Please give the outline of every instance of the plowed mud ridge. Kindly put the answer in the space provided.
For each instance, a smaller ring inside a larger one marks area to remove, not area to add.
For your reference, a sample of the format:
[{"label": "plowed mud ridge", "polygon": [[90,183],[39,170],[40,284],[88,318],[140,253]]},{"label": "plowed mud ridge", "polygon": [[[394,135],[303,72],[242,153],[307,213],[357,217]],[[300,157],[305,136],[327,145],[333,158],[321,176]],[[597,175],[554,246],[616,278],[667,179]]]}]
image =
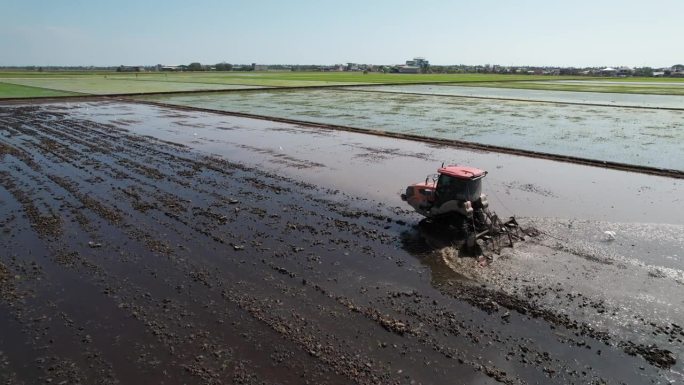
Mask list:
[{"label": "plowed mud ridge", "polygon": [[[72,117],[66,105],[0,105],[0,384],[310,384],[667,383],[681,380],[682,326],[666,314],[622,308],[600,300],[598,294],[573,292],[554,280],[513,279],[513,253],[482,270],[472,259],[453,257],[448,248],[436,250],[424,242],[405,210],[194,151],[185,146],[130,133],[125,127]],[[621,258],[557,242],[561,232],[532,238],[519,252],[584,256],[581,274],[590,274],[599,266],[611,266],[616,274],[630,266]],[[654,269],[651,279],[661,281],[659,289],[682,292],[682,277],[670,271]],[[609,315],[629,317],[630,324],[611,324]]]}]

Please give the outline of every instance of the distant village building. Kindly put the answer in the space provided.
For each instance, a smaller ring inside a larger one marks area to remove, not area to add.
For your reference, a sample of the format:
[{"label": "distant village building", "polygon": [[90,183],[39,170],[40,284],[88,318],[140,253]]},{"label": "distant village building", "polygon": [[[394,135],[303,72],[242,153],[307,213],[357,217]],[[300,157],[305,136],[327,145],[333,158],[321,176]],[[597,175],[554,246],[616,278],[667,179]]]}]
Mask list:
[{"label": "distant village building", "polygon": [[615,75],[617,72],[618,71],[614,68],[610,67],[607,67],[600,70],[600,74],[604,75],[605,76],[615,76]]},{"label": "distant village building", "polygon": [[421,67],[408,65],[399,65],[398,64],[397,69],[399,73],[409,73],[416,74],[421,72]]},{"label": "distant village building", "polygon": [[[672,66],[669,71],[669,76],[674,77],[684,77],[684,65],[680,64],[679,64]],[[666,73],[668,72],[667,70]]]},{"label": "distant village building", "polygon": [[631,76],[634,74],[634,70],[632,68],[628,67],[619,67],[617,70],[616,75],[620,77]]},{"label": "distant village building", "polygon": [[600,70],[600,74],[604,76],[614,76],[621,77],[632,76],[634,72],[633,68],[623,66],[623,67],[614,68],[610,67],[605,68]]},{"label": "distant village building", "polygon": [[254,63],[252,63],[252,70],[255,71],[267,71],[269,70],[269,66],[267,65],[261,65]]},{"label": "distant village building", "polygon": [[141,72],[145,70],[144,66],[124,66],[122,65],[117,68],[117,72]]},{"label": "distant village building", "polygon": [[417,73],[426,72],[429,68],[429,61],[421,57],[417,57],[412,60],[407,60],[405,65],[399,65],[395,66],[396,72],[401,73]]},{"label": "distant village building", "polygon": [[360,69],[359,64],[349,62],[351,63],[347,63],[346,70],[347,71],[360,71]]},{"label": "distant village building", "polygon": [[417,57],[412,60],[407,60],[406,62],[406,66],[414,67],[425,68],[429,67],[429,61],[424,58],[420,57]]}]

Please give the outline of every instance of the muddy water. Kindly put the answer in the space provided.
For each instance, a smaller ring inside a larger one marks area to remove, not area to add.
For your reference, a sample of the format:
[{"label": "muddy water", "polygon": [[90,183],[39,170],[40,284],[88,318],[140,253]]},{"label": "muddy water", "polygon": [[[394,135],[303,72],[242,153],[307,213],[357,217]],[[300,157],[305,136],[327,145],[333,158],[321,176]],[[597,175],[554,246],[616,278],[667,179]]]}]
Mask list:
[{"label": "muddy water", "polygon": [[587,219],[627,222],[646,222],[684,224],[684,199],[681,194],[684,189],[684,181],[502,154],[474,151],[352,133],[311,128],[267,121],[184,111],[170,113],[167,109],[133,104],[84,104],[70,112],[76,116],[109,123],[132,120],[131,124],[120,124],[133,132],[179,143],[233,160],[244,162],[305,179],[310,182],[384,202],[391,206],[405,206],[398,196],[407,185],[424,179],[426,175],[435,173],[441,163],[474,165],[490,171],[484,185],[494,206],[507,215],[514,215]]},{"label": "muddy water", "polygon": [[679,170],[684,170],[684,111],[671,111],[498,100],[377,92],[364,92],[350,89],[345,91],[324,90],[251,92],[247,93],[233,92],[224,94],[152,97],[155,100],[175,104],[277,117],[449,139],[453,139],[550,153]]},{"label": "muddy water", "polygon": [[[682,380],[681,323],[676,320],[681,305],[681,220],[671,211],[680,209],[681,183],[673,180],[493,154],[430,147],[423,144],[207,114],[121,103],[91,103],[0,107],[0,199],[2,206],[0,272],[0,301],[9,317],[0,317],[5,334],[0,337],[0,379],[18,383],[130,382],[133,377],[148,383],[304,383],[335,384],[486,383],[665,383]],[[492,206],[497,210],[521,211],[546,233],[504,254],[485,270],[447,248],[435,249],[396,196],[402,186],[433,170],[447,154],[451,160],[487,167]],[[595,189],[620,192],[613,202],[596,204]],[[632,208],[643,200],[642,193],[654,198],[650,216]],[[604,227],[619,233],[615,243],[603,241]],[[618,277],[615,290],[602,290],[600,283]],[[539,175],[548,175],[548,184],[536,185]]]}]

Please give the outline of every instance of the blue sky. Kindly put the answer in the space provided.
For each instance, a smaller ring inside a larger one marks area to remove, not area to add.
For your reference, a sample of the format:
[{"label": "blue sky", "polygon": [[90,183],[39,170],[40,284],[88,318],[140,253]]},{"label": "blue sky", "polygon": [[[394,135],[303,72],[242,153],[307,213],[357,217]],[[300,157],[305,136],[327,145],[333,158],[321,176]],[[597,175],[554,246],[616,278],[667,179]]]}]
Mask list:
[{"label": "blue sky", "polygon": [[232,63],[295,64],[330,64],[351,62],[395,65],[415,56],[424,56],[434,64],[474,64],[580,66],[668,66],[684,62],[684,0],[666,0],[657,2],[600,0],[554,1],[523,0],[509,1],[368,0],[212,1],[169,0],[161,1],[0,0],[0,65],[112,65],[185,64],[195,61],[210,64],[224,61]]}]

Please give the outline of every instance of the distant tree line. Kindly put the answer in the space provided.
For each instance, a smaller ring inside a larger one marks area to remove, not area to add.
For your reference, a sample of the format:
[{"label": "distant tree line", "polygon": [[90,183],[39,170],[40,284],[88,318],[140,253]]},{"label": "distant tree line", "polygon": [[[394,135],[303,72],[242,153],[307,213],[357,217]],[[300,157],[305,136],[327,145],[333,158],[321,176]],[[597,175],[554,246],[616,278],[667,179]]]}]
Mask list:
[{"label": "distant tree line", "polygon": [[[44,72],[57,71],[108,72],[113,71],[122,72],[177,71],[276,71],[291,71],[295,72],[314,71],[326,72],[331,71],[355,71],[383,73],[394,73],[399,72],[399,66],[391,65],[376,65],[347,63],[347,65],[338,64],[334,65],[295,65],[277,64],[273,65],[241,64],[234,64],[223,62],[212,65],[205,65],[198,62],[193,62],[186,65],[166,66],[159,64],[155,66],[17,66],[0,66],[0,70],[13,71],[27,71]],[[512,66],[486,65],[431,65],[425,68],[421,68],[421,73],[441,73],[445,74],[464,73],[518,74],[535,75],[556,75],[577,76],[582,75],[597,76],[610,76],[603,67],[586,67],[582,68],[568,67]],[[628,70],[628,76],[645,77],[663,76],[672,77],[684,77],[684,64],[676,64],[671,67],[663,68],[639,67]]]},{"label": "distant tree line", "polygon": [[249,71],[253,70],[253,65],[235,65],[228,63],[224,62],[218,63],[214,65],[205,65],[198,62],[194,62],[187,65],[183,65],[179,66],[181,70],[186,71]]},{"label": "distant tree line", "polygon": [[215,70],[218,71],[230,71],[233,69],[233,65],[229,63],[222,62],[215,65]]},{"label": "distant tree line", "polygon": [[117,66],[0,66],[0,70],[13,71],[37,71],[35,72],[62,71],[80,72],[87,71],[106,71],[108,72],[116,70]]}]

